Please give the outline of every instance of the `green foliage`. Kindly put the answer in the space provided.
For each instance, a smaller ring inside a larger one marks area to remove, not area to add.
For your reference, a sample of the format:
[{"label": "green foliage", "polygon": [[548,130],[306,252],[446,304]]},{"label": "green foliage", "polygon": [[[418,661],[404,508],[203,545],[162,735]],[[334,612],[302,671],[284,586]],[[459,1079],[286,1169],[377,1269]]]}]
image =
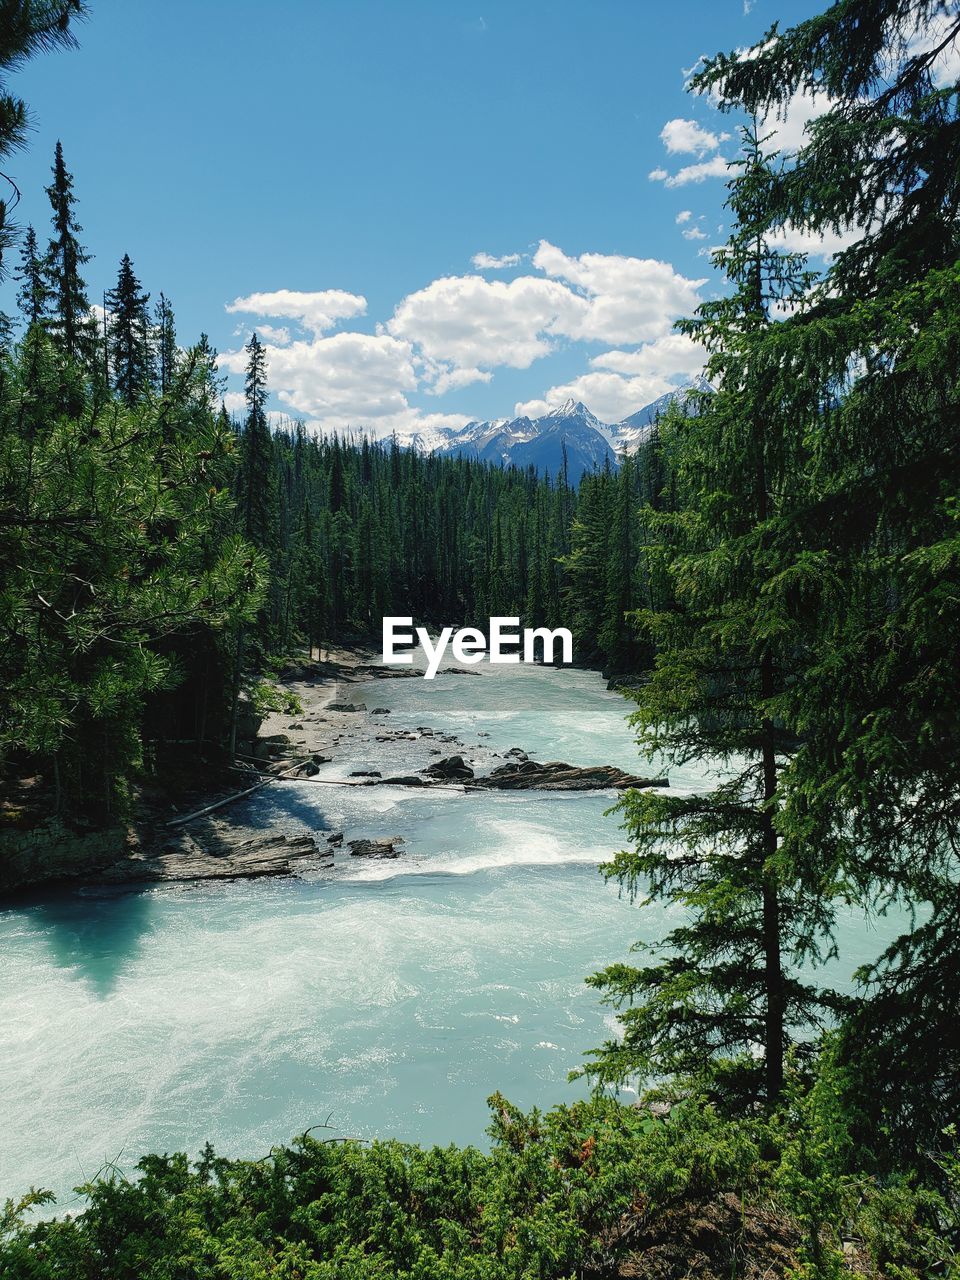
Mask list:
[{"label": "green foliage", "polygon": [[131,769],[142,762],[141,727],[148,698],[180,683],[189,648],[252,615],[262,591],[264,565],[234,533],[229,488],[234,456],[234,437],[202,406],[203,378],[193,358],[187,361],[176,390],[162,403],[92,405],[81,418],[50,414],[48,394],[55,399],[60,370],[56,347],[34,326],[6,368],[0,412],[0,556],[9,567],[0,590],[0,655],[7,694],[0,719],[0,745],[5,755],[35,755],[56,777],[58,807],[103,815],[120,804]]},{"label": "green foliage", "polygon": [[272,712],[281,712],[292,715],[302,714],[303,708],[300,699],[293,693],[282,688],[270,681],[262,680],[254,684],[248,692],[255,712],[261,718]]}]

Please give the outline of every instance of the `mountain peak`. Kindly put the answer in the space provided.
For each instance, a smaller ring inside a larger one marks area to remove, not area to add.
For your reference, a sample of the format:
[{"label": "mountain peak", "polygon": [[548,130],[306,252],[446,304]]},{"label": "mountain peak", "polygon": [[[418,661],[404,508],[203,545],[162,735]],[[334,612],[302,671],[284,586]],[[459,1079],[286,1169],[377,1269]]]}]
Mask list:
[{"label": "mountain peak", "polygon": [[593,416],[584,404],[580,401],[576,401],[571,397],[566,400],[559,407],[550,410],[546,416],[566,417],[577,416]]}]

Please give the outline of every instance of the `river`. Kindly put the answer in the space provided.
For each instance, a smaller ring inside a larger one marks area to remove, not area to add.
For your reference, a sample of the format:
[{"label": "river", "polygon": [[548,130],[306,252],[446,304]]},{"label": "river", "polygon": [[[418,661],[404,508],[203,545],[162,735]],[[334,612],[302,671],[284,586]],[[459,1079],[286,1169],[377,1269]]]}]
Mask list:
[{"label": "river", "polygon": [[[266,828],[304,826],[360,836],[403,835],[406,853],[394,862],[338,858],[337,869],[312,880],[258,881],[128,892],[78,890],[0,912],[0,1098],[0,1199],[35,1185],[52,1188],[64,1208],[75,1202],[70,1189],[110,1162],[129,1173],[145,1150],[197,1150],[209,1139],[221,1154],[259,1156],[312,1125],[329,1124],[329,1135],[389,1136],[429,1143],[484,1142],[487,1096],[498,1089],[524,1108],[572,1099],[586,1089],[566,1079],[587,1051],[612,1035],[613,1018],[583,977],[627,955],[632,941],[657,938],[671,923],[662,907],[632,905],[598,875],[596,865],[620,845],[613,793],[465,793],[452,789],[343,788],[285,781],[249,799],[246,816]],[[423,725],[457,734],[471,757],[495,765],[498,753],[518,745],[535,758],[639,769],[623,699],[586,671],[484,666],[467,675],[381,680],[350,691],[373,707],[388,708],[391,729]],[[323,769],[329,778],[366,768],[408,772],[430,763],[434,740],[365,742]],[[875,956],[895,926],[874,929],[849,916],[830,979],[844,985],[855,966]],[[705,776],[691,771],[670,776],[676,787],[702,787]]]}]

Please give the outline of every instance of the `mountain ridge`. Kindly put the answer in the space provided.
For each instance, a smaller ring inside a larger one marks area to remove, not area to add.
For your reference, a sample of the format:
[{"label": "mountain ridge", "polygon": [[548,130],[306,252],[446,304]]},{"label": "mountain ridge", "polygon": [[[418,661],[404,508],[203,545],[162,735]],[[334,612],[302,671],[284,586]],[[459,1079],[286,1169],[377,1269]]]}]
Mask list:
[{"label": "mountain ridge", "polygon": [[413,432],[399,440],[407,446],[443,456],[467,456],[507,466],[527,467],[533,465],[539,471],[559,476],[565,465],[570,483],[577,484],[585,473],[601,467],[607,462],[616,468],[619,455],[632,453],[648,438],[656,420],[672,403],[685,401],[694,393],[714,390],[702,376],[667,392],[619,422],[608,424],[597,418],[582,401],[571,398],[537,418],[525,416],[470,421],[460,428],[438,428],[430,433]]}]

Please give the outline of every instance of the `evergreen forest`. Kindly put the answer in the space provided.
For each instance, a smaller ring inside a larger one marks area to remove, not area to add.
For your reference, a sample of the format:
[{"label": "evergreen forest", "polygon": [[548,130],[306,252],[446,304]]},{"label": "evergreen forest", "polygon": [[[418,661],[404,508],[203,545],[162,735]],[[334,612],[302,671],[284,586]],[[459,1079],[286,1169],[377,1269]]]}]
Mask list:
[{"label": "evergreen forest", "polygon": [[[226,413],[216,353],[205,335],[180,335],[162,281],[141,281],[124,245],[98,309],[80,219],[83,182],[58,144],[43,202],[49,223],[15,226],[12,200],[0,205],[0,265],[17,309],[0,321],[0,787],[39,777],[44,804],[69,824],[96,824],[129,816],[175,745],[193,760],[230,763],[241,705],[283,663],[332,645],[378,641],[383,615],[409,614],[421,625],[483,625],[491,614],[573,631],[577,662],[601,670],[624,688],[640,753],[680,765],[703,758],[725,762],[722,782],[698,794],[627,790],[616,809],[625,847],[602,871],[629,896],[665,903],[675,924],[666,940],[588,978],[621,1030],[585,1060],[592,1100],[529,1115],[491,1098],[491,1151],[327,1140],[314,1132],[262,1159],[146,1155],[136,1182],[108,1176],[86,1187],[83,1212],[36,1221],[28,1211],[48,1198],[38,1190],[0,1215],[1,1280],[267,1280],[603,1277],[886,1277],[897,1280],[960,1276],[960,677],[960,86],[934,76],[935,57],[960,35],[960,12],[952,0],[835,0],[820,15],[699,65],[691,87],[719,104],[742,143],[728,180],[729,241],[713,254],[716,294],[680,327],[702,346],[711,388],[665,414],[637,451],[571,485],[565,477],[422,453],[357,433],[320,435],[268,416],[269,366],[258,334],[248,337],[244,414]],[[0,0],[0,158],[26,143],[26,112],[11,75],[23,60],[77,39],[80,0]],[[838,922],[850,909],[905,915],[905,931],[846,995],[817,980],[817,967],[835,955]],[[812,89],[830,99],[795,157],[772,151],[762,125]],[[781,246],[784,227],[819,236],[856,231],[823,270]],[[647,1083],[646,1108],[623,1105],[616,1088],[631,1078]],[[936,25],[943,43],[917,51],[916,31]]]}]

